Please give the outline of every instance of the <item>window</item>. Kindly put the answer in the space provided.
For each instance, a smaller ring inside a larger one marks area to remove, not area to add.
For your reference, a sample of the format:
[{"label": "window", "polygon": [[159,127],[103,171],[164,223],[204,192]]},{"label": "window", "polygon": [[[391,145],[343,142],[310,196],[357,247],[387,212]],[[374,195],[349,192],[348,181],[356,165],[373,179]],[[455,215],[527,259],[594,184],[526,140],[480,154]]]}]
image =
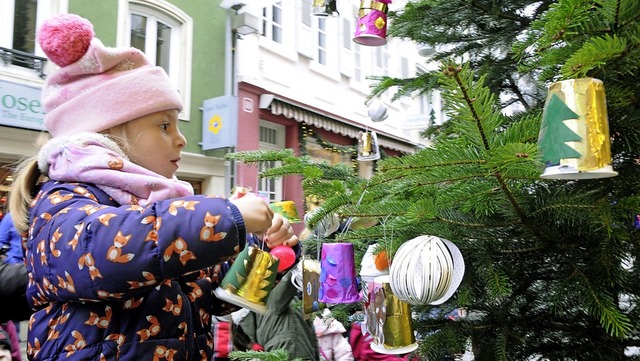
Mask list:
[{"label": "window", "polygon": [[261,35],[272,40],[273,41],[282,44],[283,42],[282,25],[283,27],[282,6],[281,0],[271,6],[263,7],[263,18],[262,33]]},{"label": "window", "polygon": [[0,71],[9,72],[13,75],[21,75],[36,79],[45,77],[47,60],[44,54],[36,45],[36,28],[43,20],[63,11],[63,0],[1,0],[0,5],[0,56],[3,60],[0,64]]},{"label": "window", "polygon": [[310,1],[302,1],[302,3],[300,9],[301,13],[300,15],[302,23],[303,24],[308,27],[311,27],[312,22],[311,18],[312,18],[311,14],[312,10],[312,2]]},{"label": "window", "polygon": [[[284,149],[285,141],[285,126],[264,121],[260,121],[259,146],[259,150],[279,150]],[[283,189],[282,178],[260,178],[258,184],[258,193],[268,198],[269,202],[280,201],[282,200]],[[279,165],[279,162],[269,161],[260,161],[258,167],[258,171],[261,172],[275,167]]]},{"label": "window", "polygon": [[323,18],[318,18],[317,44],[317,63],[327,66],[327,43],[326,24],[326,20]]},{"label": "window", "polygon": [[172,74],[171,63],[171,26],[166,24],[154,17],[133,13],[131,14],[131,36],[130,41],[132,46],[141,50],[146,53],[149,58],[155,60],[155,65],[162,67],[171,77]]},{"label": "window", "polygon": [[344,49],[349,50],[351,50],[352,43],[353,43],[351,30],[352,24],[352,22],[347,18],[342,18],[342,27],[343,45]]},{"label": "window", "polygon": [[38,5],[36,0],[17,0],[15,3],[15,9],[13,22],[14,26],[13,31],[13,41],[12,48],[21,51],[33,54],[35,51],[35,40],[37,8]]},{"label": "window", "polygon": [[378,73],[381,75],[389,75],[388,72],[389,53],[388,52],[384,46],[381,46],[376,48],[375,53],[375,64],[379,71]]},{"label": "window", "polygon": [[163,0],[132,0],[127,3],[128,11],[127,27],[123,33],[122,41],[124,46],[131,46],[139,49],[144,52],[149,60],[166,71],[175,87],[180,93],[185,105],[179,119],[190,120],[191,68],[192,20],[186,13]]},{"label": "window", "polygon": [[401,77],[404,78],[408,78],[409,76],[409,59],[406,57],[401,57]]},{"label": "window", "polygon": [[327,163],[331,165],[340,164],[340,163],[347,164],[351,164],[351,159],[352,155],[349,153],[345,153],[335,152],[329,149],[324,148],[315,138],[311,137],[305,137],[305,150],[310,158],[315,162],[320,163]]},{"label": "window", "polygon": [[309,65],[309,69],[319,74],[336,82],[340,82],[341,72],[341,66],[339,57],[341,53],[340,43],[339,28],[340,22],[338,17],[323,17],[313,16],[312,37],[312,47],[313,51],[312,56],[312,60]]},{"label": "window", "polygon": [[362,60],[361,49],[362,51],[361,45],[355,43],[353,47],[354,61],[354,80],[359,83],[362,83],[364,79],[362,69]]}]

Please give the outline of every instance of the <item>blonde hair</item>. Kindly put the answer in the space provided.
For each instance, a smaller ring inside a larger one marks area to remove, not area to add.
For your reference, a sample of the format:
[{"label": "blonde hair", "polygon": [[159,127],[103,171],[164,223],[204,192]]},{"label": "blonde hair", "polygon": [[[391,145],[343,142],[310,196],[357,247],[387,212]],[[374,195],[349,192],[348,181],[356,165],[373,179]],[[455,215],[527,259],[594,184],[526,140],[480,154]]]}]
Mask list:
[{"label": "blonde hair", "polygon": [[[9,211],[12,215],[14,225],[20,233],[27,232],[30,225],[29,210],[34,198],[33,192],[38,184],[47,180],[47,176],[40,171],[38,164],[38,157],[36,155],[26,159],[19,164],[15,172],[14,181],[9,192],[9,197],[8,201],[9,207]],[[99,133],[104,135],[115,142],[126,154],[129,147],[128,146],[125,127],[123,125],[119,125]],[[44,133],[36,140],[36,144],[39,148],[49,140],[48,134]]]},{"label": "blonde hair", "polygon": [[19,232],[23,233],[27,231],[29,227],[29,207],[33,199],[32,193],[36,186],[42,175],[38,167],[37,161],[37,157],[31,157],[22,162],[18,167],[14,180],[9,193],[9,212],[11,213],[14,225]]},{"label": "blonde hair", "polygon": [[[9,204],[9,211],[12,215],[13,222],[16,229],[21,233],[27,232],[29,225],[29,208],[33,200],[33,192],[37,184],[47,179],[38,168],[37,154],[32,157],[23,160],[17,167],[14,173],[14,181],[9,192],[8,202]],[[35,144],[39,150],[50,138],[48,133],[42,132],[37,138]]]}]

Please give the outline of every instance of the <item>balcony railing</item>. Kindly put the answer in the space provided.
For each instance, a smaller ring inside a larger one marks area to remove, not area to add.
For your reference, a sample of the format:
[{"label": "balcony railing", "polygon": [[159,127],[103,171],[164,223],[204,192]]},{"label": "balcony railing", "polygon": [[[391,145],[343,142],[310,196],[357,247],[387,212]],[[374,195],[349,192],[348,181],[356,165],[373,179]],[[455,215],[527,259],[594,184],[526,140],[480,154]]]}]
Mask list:
[{"label": "balcony railing", "polygon": [[6,66],[10,64],[35,70],[39,76],[39,77],[44,79],[46,75],[44,73],[44,68],[48,59],[44,57],[40,57],[33,54],[17,50],[0,47],[0,56]]}]

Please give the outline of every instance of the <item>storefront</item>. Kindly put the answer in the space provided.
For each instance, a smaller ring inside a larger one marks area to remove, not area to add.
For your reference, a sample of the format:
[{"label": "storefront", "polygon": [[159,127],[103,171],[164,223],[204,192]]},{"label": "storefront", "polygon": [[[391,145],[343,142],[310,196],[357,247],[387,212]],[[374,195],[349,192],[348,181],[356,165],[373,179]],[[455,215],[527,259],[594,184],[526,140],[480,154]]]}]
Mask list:
[{"label": "storefront", "polygon": [[0,79],[0,202],[4,203],[13,180],[13,171],[22,160],[35,154],[37,140],[43,129],[44,111],[40,102],[40,87],[33,85]]},{"label": "storefront", "polygon": [[[334,165],[340,163],[352,165],[359,176],[367,178],[373,174],[375,167],[375,161],[358,161],[358,140],[365,127],[356,123],[271,93],[247,83],[240,83],[238,94],[238,129],[242,129],[238,135],[237,151],[291,149],[299,156],[308,156],[319,163],[324,162]],[[236,184],[248,187],[268,197],[271,201],[290,200],[295,202],[300,217],[307,211],[307,200],[303,198],[302,180],[300,176],[287,176],[280,179],[258,179],[259,172],[277,164],[271,162],[261,162],[259,166],[237,164]],[[413,153],[417,150],[413,144],[385,133],[378,133],[377,140],[382,157]]]}]

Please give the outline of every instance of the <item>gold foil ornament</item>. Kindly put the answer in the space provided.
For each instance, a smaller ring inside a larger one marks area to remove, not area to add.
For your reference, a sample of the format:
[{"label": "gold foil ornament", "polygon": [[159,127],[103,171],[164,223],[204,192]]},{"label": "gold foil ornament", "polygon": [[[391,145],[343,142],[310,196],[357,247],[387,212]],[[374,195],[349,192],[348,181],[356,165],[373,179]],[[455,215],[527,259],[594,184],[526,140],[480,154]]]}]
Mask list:
[{"label": "gold foil ornament", "polygon": [[261,314],[265,314],[267,311],[266,302],[270,292],[275,285],[275,283],[279,261],[268,252],[259,249],[253,246],[247,246],[238,256],[227,272],[219,287],[214,291],[216,295],[220,299]]},{"label": "gold foil ornament", "polygon": [[281,201],[270,203],[269,206],[273,212],[281,215],[285,218],[291,223],[299,223],[302,221],[299,217],[296,205],[294,201],[284,200],[286,201]]},{"label": "gold foil ornament", "polygon": [[377,140],[377,134],[373,131],[359,132],[358,152],[357,161],[371,161],[380,159],[380,155],[379,148]]},{"label": "gold foil ornament", "polygon": [[373,338],[370,347],[376,352],[386,354],[403,354],[411,352],[418,348],[415,338],[411,315],[411,308],[409,304],[398,299],[392,292],[389,285],[389,276],[381,276],[374,279],[372,292],[368,309],[368,311],[376,321],[368,319],[368,328]]},{"label": "gold foil ornament", "polygon": [[541,177],[547,179],[585,179],[611,177],[618,175],[611,166],[610,142],[604,85],[600,80],[593,78],[581,78],[555,82],[550,85],[543,113],[542,122],[538,140],[538,147],[546,167]]}]

